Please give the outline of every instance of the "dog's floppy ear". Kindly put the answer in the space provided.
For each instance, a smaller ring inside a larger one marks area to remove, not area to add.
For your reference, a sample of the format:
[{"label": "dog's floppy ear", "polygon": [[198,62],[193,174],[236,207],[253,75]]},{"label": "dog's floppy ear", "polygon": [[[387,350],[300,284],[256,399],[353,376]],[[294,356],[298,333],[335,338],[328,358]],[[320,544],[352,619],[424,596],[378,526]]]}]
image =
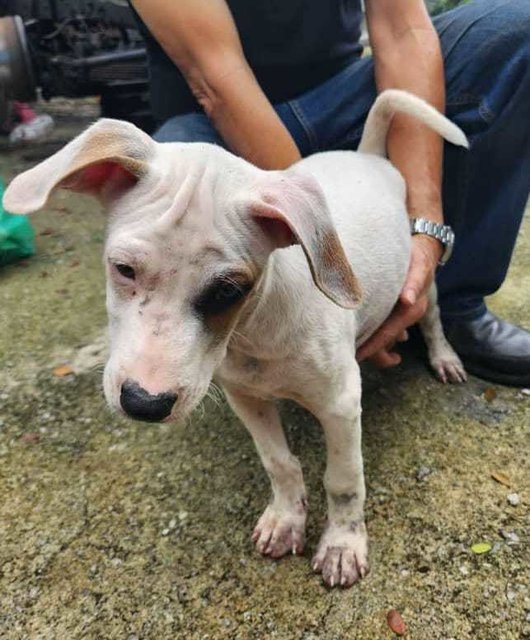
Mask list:
[{"label": "dog's floppy ear", "polygon": [[14,213],[30,213],[43,207],[54,189],[59,187],[76,191],[90,193],[101,198],[113,191],[127,188],[133,184],[147,172],[149,158],[154,152],[155,144],[149,136],[133,125],[127,122],[109,119],[101,119],[52,156],[29,170],[17,176],[9,185],[4,193],[3,204],[7,210]]},{"label": "dog's floppy ear", "polygon": [[313,177],[294,170],[289,170],[281,173],[271,172],[253,189],[253,196],[249,205],[251,214],[260,224],[275,247],[284,247],[294,244],[300,244],[306,256],[316,286],[329,298],[338,305],[345,308],[352,308],[360,301],[361,295],[360,287],[348,261],[332,221],[323,192]]}]

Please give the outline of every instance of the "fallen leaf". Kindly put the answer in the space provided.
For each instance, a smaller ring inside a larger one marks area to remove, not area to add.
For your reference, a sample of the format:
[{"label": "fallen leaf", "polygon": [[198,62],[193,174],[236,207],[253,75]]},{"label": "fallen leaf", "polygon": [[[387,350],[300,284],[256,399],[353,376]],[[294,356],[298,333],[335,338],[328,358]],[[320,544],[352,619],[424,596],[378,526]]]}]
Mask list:
[{"label": "fallen leaf", "polygon": [[63,213],[69,213],[69,208],[64,205],[58,205],[54,207],[53,206],[53,210]]},{"label": "fallen leaf", "polygon": [[497,482],[507,487],[511,487],[511,483],[509,478],[504,472],[500,471],[495,471],[491,472],[491,477]]},{"label": "fallen leaf", "polygon": [[68,375],[75,373],[73,369],[70,365],[66,364],[57,367],[53,370],[53,374],[57,377],[64,377]]},{"label": "fallen leaf", "polygon": [[497,397],[497,393],[496,389],[492,387],[489,387],[485,389],[484,393],[484,397],[487,402],[491,402]]},{"label": "fallen leaf", "polygon": [[36,444],[40,441],[40,437],[38,433],[30,432],[25,432],[21,437],[22,441],[29,444]]},{"label": "fallen leaf", "polygon": [[42,230],[39,235],[42,236],[47,236],[52,235],[56,233],[54,229],[49,227]]},{"label": "fallen leaf", "polygon": [[479,555],[481,554],[488,553],[492,548],[491,544],[484,542],[480,542],[482,543],[476,543],[471,546],[471,548],[472,552]]},{"label": "fallen leaf", "polygon": [[393,632],[400,636],[406,635],[407,628],[401,616],[397,610],[392,609],[388,611],[386,619],[388,625]]}]

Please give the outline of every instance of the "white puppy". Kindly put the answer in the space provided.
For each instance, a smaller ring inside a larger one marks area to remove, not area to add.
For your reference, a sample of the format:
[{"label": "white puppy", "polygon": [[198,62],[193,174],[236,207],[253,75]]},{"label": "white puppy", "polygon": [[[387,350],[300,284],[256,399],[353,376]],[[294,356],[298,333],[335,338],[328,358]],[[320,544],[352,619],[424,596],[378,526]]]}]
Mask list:
[{"label": "white puppy", "polygon": [[[213,377],[222,384],[229,402],[251,433],[272,485],[273,498],[258,522],[252,537],[260,553],[274,557],[303,551],[307,501],[300,463],[289,451],[275,404],[277,398],[291,398],[312,412],[323,425],[327,446],[327,467],[324,480],[328,501],[328,521],[312,563],[327,584],[348,586],[367,573],[367,537],[363,513],[365,494],[361,448],[361,381],[355,351],[385,320],[397,300],[407,272],[411,245],[403,178],[385,157],[385,138],[394,111],[415,116],[455,144],[468,145],[462,132],[424,101],[394,89],[380,95],[370,113],[358,153],[343,151],[323,153],[304,159],[287,171],[265,172],[218,147],[206,144],[158,143],[129,123],[102,119],[46,161],[14,179],[5,193],[5,208],[22,214],[44,207],[52,189],[59,187],[96,194],[108,209],[109,221],[105,253],[111,355],[105,369],[104,388],[110,406],[136,418],[155,422],[184,418],[203,398]],[[441,377],[460,382],[465,376],[461,363],[444,339],[434,296],[423,326],[432,365]]]}]

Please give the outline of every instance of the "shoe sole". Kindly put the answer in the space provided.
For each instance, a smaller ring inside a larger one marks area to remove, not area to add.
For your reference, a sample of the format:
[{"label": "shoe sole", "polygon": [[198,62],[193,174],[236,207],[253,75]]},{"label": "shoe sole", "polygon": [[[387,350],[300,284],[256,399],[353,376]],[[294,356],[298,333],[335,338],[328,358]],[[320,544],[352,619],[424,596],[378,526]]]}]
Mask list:
[{"label": "shoe sole", "polygon": [[528,387],[530,386],[530,374],[511,374],[500,372],[496,372],[465,360],[464,358],[461,358],[467,372],[477,377],[487,381],[506,386],[521,388]]}]

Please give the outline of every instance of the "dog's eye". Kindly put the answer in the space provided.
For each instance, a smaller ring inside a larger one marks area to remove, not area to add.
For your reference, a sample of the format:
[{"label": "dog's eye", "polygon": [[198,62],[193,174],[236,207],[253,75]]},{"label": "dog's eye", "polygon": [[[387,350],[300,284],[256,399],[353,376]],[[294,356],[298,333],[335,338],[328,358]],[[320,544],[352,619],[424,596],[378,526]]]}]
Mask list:
[{"label": "dog's eye", "polygon": [[206,289],[195,302],[195,309],[202,315],[214,315],[223,312],[227,310],[247,295],[252,286],[250,283],[239,283],[229,280],[223,279],[215,282]]},{"label": "dog's eye", "polygon": [[135,280],[135,270],[130,266],[126,264],[120,263],[118,263],[114,265],[117,271],[124,277],[131,280]]}]

